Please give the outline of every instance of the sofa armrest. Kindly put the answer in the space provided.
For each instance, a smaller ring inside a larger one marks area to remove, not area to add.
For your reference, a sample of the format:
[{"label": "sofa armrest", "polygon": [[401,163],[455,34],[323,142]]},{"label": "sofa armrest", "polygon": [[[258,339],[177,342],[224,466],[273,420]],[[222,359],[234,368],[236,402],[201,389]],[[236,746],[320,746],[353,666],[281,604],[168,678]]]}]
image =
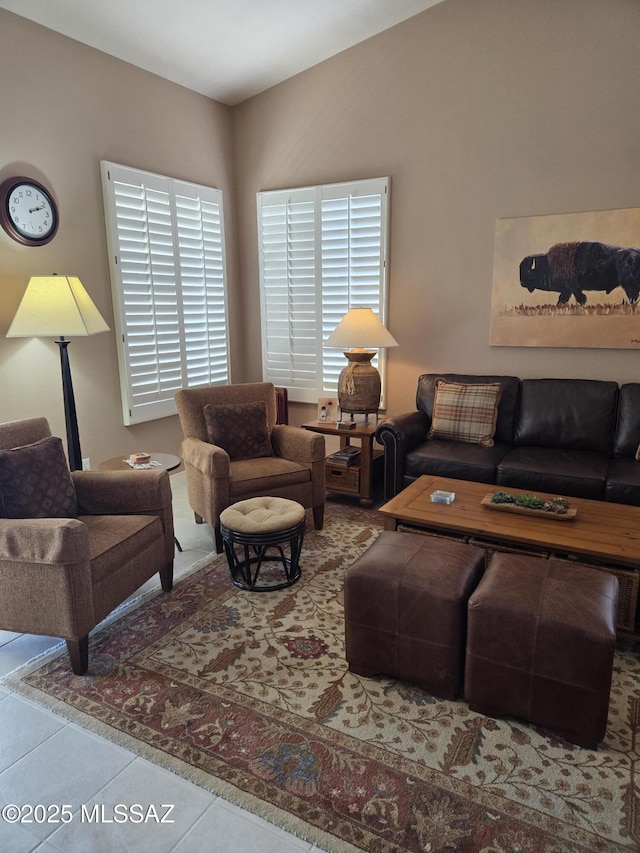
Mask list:
[{"label": "sofa armrest", "polygon": [[383,421],[376,430],[376,439],[385,447],[384,470],[384,494],[385,500],[389,500],[404,488],[405,455],[425,440],[430,426],[430,418],[425,412],[418,410],[413,412],[400,415]]},{"label": "sofa armrest", "polygon": [[75,486],[78,503],[78,515],[98,515],[143,514],[151,513],[170,505],[172,497],[168,473],[165,470],[150,470],[93,472],[89,471],[74,471],[71,475]]},{"label": "sofa armrest", "polygon": [[303,464],[310,465],[315,462],[324,462],[325,454],[325,439],[323,435],[314,433],[304,429],[287,425],[274,425],[271,434],[271,440],[274,451],[278,457]]},{"label": "sofa armrest", "polygon": [[90,567],[89,533],[85,524],[76,519],[58,518],[36,519],[0,519],[0,582],[2,589],[0,600],[0,623],[5,630],[72,638],[83,636],[95,625]]},{"label": "sofa armrest", "polygon": [[0,523],[0,562],[29,563],[47,565],[89,562],[89,537],[87,527],[76,519],[61,518],[9,519],[1,518]]},{"label": "sofa armrest", "polygon": [[230,473],[230,459],[228,454],[223,448],[189,435],[182,442],[180,453],[184,463],[190,465],[201,473],[213,479],[228,478]]}]

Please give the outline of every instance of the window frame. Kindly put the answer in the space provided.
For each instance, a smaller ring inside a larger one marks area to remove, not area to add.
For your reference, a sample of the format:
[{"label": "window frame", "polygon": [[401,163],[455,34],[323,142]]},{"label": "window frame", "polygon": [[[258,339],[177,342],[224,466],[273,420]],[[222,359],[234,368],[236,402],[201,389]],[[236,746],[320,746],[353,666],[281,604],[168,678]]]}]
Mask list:
[{"label": "window frame", "polygon": [[[257,207],[263,379],[288,388],[289,400],[316,404],[319,397],[336,396],[339,372],[348,364],[341,350],[325,347],[324,343],[349,308],[361,306],[371,307],[386,327],[388,312],[390,177],[384,177],[315,186],[257,192]],[[377,255],[376,298],[367,295],[372,279],[363,278],[364,286],[354,282],[360,274],[352,266],[357,253],[351,249],[351,237],[358,232],[351,219],[352,200],[362,199],[366,207],[368,198],[379,197],[380,206],[377,249],[365,252],[370,268]],[[330,285],[323,285],[324,263],[328,253],[323,251],[323,222],[329,221],[322,204],[332,202],[347,201],[349,223],[343,235],[348,245],[344,288],[334,286],[334,296],[329,295]],[[311,331],[307,351],[297,357],[295,350],[306,332],[291,332],[297,321],[294,315],[300,301],[306,302],[299,314],[309,313],[315,298],[313,320],[302,320],[301,325]],[[382,385],[381,408],[385,408],[386,374],[386,349],[381,349],[373,360],[380,373]],[[270,322],[270,315],[278,309],[273,306],[274,289],[288,317],[288,328],[282,320]],[[270,254],[270,242],[283,248]],[[274,327],[278,327],[279,344],[274,342]],[[309,364],[309,369],[300,369],[300,363]],[[267,216],[273,210],[273,225]],[[274,366],[274,352],[280,362]],[[308,244],[313,233],[313,248]],[[276,241],[284,233],[283,243]]]},{"label": "window frame", "polygon": [[[181,388],[213,384],[228,384],[231,370],[228,307],[228,293],[223,195],[221,190],[101,160],[101,174],[124,425],[128,426],[177,414],[175,392]],[[128,191],[132,195],[131,209],[137,208],[129,220],[126,209]],[[153,197],[160,199],[158,213],[153,212]],[[118,202],[118,191],[125,200]]]}]

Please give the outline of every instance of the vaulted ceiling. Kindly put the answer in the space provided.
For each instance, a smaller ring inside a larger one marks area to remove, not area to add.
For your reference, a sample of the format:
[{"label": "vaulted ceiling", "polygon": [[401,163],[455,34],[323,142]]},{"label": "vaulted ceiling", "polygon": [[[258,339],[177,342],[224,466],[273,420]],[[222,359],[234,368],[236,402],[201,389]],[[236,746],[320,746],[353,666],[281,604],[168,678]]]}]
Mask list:
[{"label": "vaulted ceiling", "polygon": [[226,104],[234,105],[436,4],[443,0],[106,0],[0,0],[0,6],[51,29]]}]

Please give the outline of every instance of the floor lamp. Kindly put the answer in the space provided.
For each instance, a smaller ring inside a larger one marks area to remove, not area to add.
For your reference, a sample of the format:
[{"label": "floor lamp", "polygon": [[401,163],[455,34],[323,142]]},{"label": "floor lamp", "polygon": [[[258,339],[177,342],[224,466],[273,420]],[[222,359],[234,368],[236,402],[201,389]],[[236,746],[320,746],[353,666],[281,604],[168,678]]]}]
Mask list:
[{"label": "floor lamp", "polygon": [[6,337],[28,337],[59,336],[56,342],[60,351],[60,355],[69,465],[70,470],[81,470],[82,462],[76,408],[68,352],[69,337],[91,335],[109,330],[109,328],[78,278],[71,276],[35,276],[31,278],[24,295],[7,333]]}]

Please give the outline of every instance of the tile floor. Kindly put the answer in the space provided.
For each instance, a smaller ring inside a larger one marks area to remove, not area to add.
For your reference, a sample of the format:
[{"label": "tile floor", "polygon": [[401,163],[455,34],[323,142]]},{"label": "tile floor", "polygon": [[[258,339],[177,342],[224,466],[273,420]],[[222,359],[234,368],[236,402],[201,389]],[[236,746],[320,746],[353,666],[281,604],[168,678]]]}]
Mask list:
[{"label": "tile floor", "polygon": [[[227,853],[303,853],[319,849],[154,764],[0,687],[0,809],[8,804],[37,805],[71,804],[73,818],[69,822],[13,824],[0,818],[0,850],[9,853],[26,853],[30,851],[77,853],[110,853],[121,850],[133,853],[176,851],[180,853]],[[176,575],[214,550],[209,525],[196,525],[187,502],[185,476],[182,471],[172,476],[175,530],[184,552],[176,551],[175,570]],[[0,677],[59,642],[55,639],[0,631]],[[89,822],[88,816],[99,816],[94,807],[103,807],[105,818],[111,817],[113,804],[157,805],[160,815],[162,804],[174,804],[171,825],[152,821],[119,823]],[[143,589],[160,586],[156,576]]]}]

